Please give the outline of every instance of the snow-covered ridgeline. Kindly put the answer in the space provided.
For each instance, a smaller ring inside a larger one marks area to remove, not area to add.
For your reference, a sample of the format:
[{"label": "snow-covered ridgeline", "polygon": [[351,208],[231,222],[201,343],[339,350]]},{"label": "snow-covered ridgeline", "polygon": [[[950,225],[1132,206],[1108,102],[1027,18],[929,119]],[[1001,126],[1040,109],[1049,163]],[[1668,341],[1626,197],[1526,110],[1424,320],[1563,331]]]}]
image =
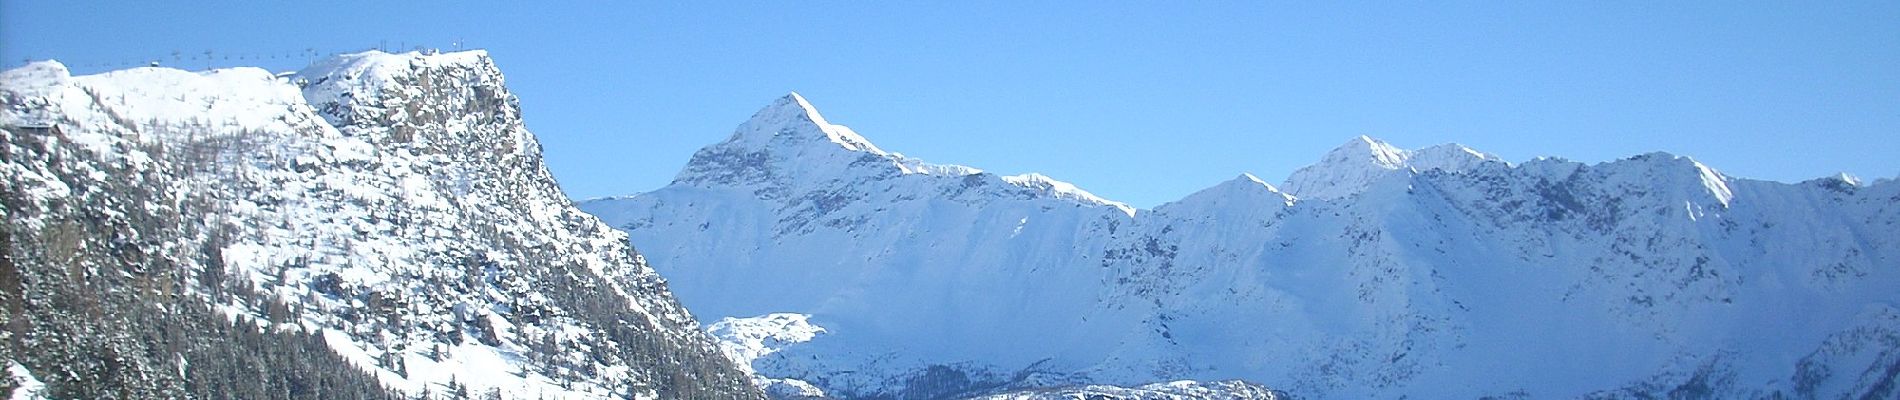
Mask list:
[{"label": "snow-covered ridgeline", "polygon": [[[1101,383],[1127,386],[1177,379],[1248,379],[1299,395],[1325,398],[1633,395],[1683,389],[1725,396],[1857,394],[1882,387],[1879,373],[1817,373],[1812,371],[1883,371],[1900,353],[1894,346],[1832,344],[1896,331],[1880,317],[1893,308],[1900,221],[1900,186],[1829,178],[1796,184],[1736,179],[1686,157],[1655,153],[1593,165],[1545,158],[1517,164],[1455,144],[1407,151],[1366,136],[1353,139],[1275,187],[1247,174],[1150,211],[1137,211],[1045,177],[998,177],[968,167],[908,168],[924,163],[883,151],[821,116],[796,94],[779,100],[741,126],[733,138],[699,151],[672,185],[652,192],[583,202],[581,207],[626,232],[669,278],[685,304],[712,320],[795,313],[801,330],[825,332],[738,358],[771,382],[795,381],[830,396],[937,395]],[[722,334],[740,350],[749,342]],[[761,331],[784,325],[748,323]]]}]

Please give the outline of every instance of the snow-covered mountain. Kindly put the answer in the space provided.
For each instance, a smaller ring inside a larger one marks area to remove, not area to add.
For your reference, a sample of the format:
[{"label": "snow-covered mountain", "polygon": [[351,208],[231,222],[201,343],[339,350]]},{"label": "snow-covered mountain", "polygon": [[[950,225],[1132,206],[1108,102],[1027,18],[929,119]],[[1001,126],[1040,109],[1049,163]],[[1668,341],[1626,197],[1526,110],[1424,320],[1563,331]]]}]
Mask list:
[{"label": "snow-covered mountain", "polygon": [[681,301],[709,322],[731,357],[750,365],[759,384],[776,396],[940,398],[998,393],[1080,395],[1093,383],[1131,387],[1166,381],[1244,379],[1308,398],[1464,398],[1771,397],[1822,398],[1900,395],[1900,186],[1833,177],[1793,184],[1733,178],[1686,157],[1655,153],[1595,165],[1543,158],[1517,164],[1455,144],[1406,151],[1372,138],[1354,138],[1277,187],[1247,174],[1151,210],[1137,210],[1041,175],[1002,176],[967,167],[931,164],[880,149],[850,129],[830,123],[795,93],[761,110],[725,141],[699,150],[670,186],[646,193],[585,201],[580,207],[623,231],[671,282]]},{"label": "snow-covered mountain", "polygon": [[[140,68],[76,77],[55,61],[30,64],[0,76],[0,123],[6,131],[6,270],[7,354],[10,371],[44,383],[39,389],[56,398],[176,398],[210,396],[242,398],[345,398],[376,395],[376,387],[394,389],[387,395],[504,396],[508,398],[742,398],[759,396],[619,233],[572,206],[542,164],[540,148],[495,65],[484,52],[388,54],[374,51],[331,58],[296,73],[275,74],[254,67],[191,72],[165,68]],[[159,328],[144,325],[167,320],[197,321],[192,326]],[[248,340],[301,342],[305,347],[251,344]],[[291,366],[270,366],[274,359],[314,360]],[[351,385],[370,387],[357,395],[333,391]],[[266,363],[262,368],[230,367],[235,363]]]}]

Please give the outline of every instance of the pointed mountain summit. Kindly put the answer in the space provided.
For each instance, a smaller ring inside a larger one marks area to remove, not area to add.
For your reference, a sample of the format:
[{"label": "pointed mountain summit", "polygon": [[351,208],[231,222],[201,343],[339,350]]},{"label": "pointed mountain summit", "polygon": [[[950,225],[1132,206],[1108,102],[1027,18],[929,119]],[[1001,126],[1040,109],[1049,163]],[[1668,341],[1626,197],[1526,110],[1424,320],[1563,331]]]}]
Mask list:
[{"label": "pointed mountain summit", "polygon": [[1189,195],[1181,201],[1188,201],[1198,197],[1215,196],[1224,198],[1265,199],[1271,200],[1275,203],[1290,204],[1295,199],[1284,193],[1277,187],[1249,173],[1241,173],[1236,177]]},{"label": "pointed mountain summit", "polygon": [[1690,157],[1657,151],[1597,165],[1591,168],[1602,171],[1606,183],[1631,187],[1637,187],[1661,184],[1662,192],[1669,193],[1668,198],[1686,200],[1704,205],[1726,207],[1735,199],[1735,193],[1729,186],[1730,179],[1719,171]]},{"label": "pointed mountain summit", "polygon": [[[983,174],[983,170],[959,165],[933,164],[881,149],[848,127],[831,123],[804,97],[795,92],[777,99],[737,127],[728,140],[700,149],[676,177],[673,184],[705,188],[746,188],[757,193],[782,194],[828,191],[839,184],[845,187],[909,175],[960,177]],[[1038,174],[1031,173],[1013,176],[990,175],[977,181],[998,183],[1028,191],[1031,197],[1044,197],[1113,207],[1125,214],[1133,214],[1133,207],[1096,196],[1071,184]],[[962,188],[966,181],[928,183]],[[963,189],[944,189],[941,193],[960,193]]]},{"label": "pointed mountain summit", "polygon": [[757,147],[788,144],[831,143],[849,150],[881,154],[886,153],[847,127],[829,123],[810,102],[797,92],[791,92],[758,111],[746,122],[740,125],[732,136],[724,144]]},{"label": "pointed mountain summit", "polygon": [[1242,173],[1236,177],[1191,194],[1181,199],[1158,206],[1154,211],[1178,216],[1196,213],[1202,213],[1206,210],[1245,210],[1254,211],[1275,209],[1294,205],[1296,199],[1276,187],[1249,173]]},{"label": "pointed mountain summit", "polygon": [[1361,135],[1332,150],[1317,163],[1297,170],[1289,177],[1283,186],[1286,192],[1303,199],[1328,200],[1351,196],[1360,192],[1380,179],[1397,174],[1406,174],[1436,169],[1454,172],[1466,171],[1488,162],[1504,162],[1500,158],[1456,144],[1444,144],[1416,150],[1404,150],[1381,140]]},{"label": "pointed mountain summit", "polygon": [[1339,164],[1359,162],[1369,162],[1375,166],[1387,169],[1398,169],[1403,168],[1408,157],[1407,152],[1382,140],[1363,135],[1360,135],[1333,149],[1323,159],[1322,164]]},{"label": "pointed mountain summit", "polygon": [[673,183],[700,186],[745,186],[771,183],[784,184],[786,179],[799,178],[821,179],[827,176],[850,174],[847,167],[869,160],[901,170],[906,161],[901,156],[886,152],[845,126],[830,123],[802,96],[794,92],[779,98],[753,114],[751,118],[739,125],[728,139],[699,150],[676,177]]}]

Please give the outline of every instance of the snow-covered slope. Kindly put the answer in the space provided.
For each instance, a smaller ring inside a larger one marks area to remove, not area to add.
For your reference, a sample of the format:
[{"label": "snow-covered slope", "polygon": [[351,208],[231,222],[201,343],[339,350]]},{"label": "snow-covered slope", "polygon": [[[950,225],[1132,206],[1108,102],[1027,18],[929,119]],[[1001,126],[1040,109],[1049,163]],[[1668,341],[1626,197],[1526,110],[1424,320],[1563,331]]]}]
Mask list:
[{"label": "snow-covered slope", "polygon": [[[1132,209],[1039,175],[1001,176],[966,167],[929,164],[876,148],[842,126],[828,124],[796,93],[777,100],[740,127],[730,139],[698,151],[669,188],[628,198],[585,203],[595,214],[627,228],[643,253],[666,254],[675,293],[698,300],[691,308],[708,318],[749,317],[781,312],[818,315],[811,322],[827,328],[827,334],[754,363],[767,376],[820,379],[829,392],[868,394],[913,378],[906,375],[948,359],[981,361],[958,371],[971,374],[1009,373],[1054,355],[1046,351],[1024,352],[971,338],[996,337],[1052,350],[1096,339],[1051,333],[1071,332],[1076,319],[1050,319],[1097,303],[1098,274],[1094,268],[1078,268],[1072,260],[1102,252],[1105,241],[1085,234],[1130,222]],[[806,358],[809,352],[852,355],[846,359],[823,358],[824,365],[774,361]],[[1042,282],[1035,291],[999,292],[992,288],[1020,287],[1025,280]],[[1006,377],[973,377],[980,382]]]},{"label": "snow-covered slope", "polygon": [[974,400],[1063,400],[1076,399],[1099,400],[1285,400],[1292,396],[1243,381],[1225,381],[1205,383],[1190,381],[1174,381],[1143,385],[1131,388],[1102,385],[1090,385],[1079,387],[1023,390],[975,397]]},{"label": "snow-covered slope", "polygon": [[807,395],[928,398],[1088,384],[1131,386],[1178,379],[1254,381],[1307,398],[1612,397],[1701,393],[1719,397],[1876,395],[1892,392],[1900,345],[1888,340],[1900,269],[1900,185],[1829,179],[1790,184],[1733,178],[1685,157],[1656,153],[1592,165],[1545,158],[1516,165],[1456,144],[1406,151],[1371,138],[1357,137],[1276,187],[1247,174],[1149,211],[1138,211],[1039,175],[1001,177],[970,168],[927,164],[879,149],[854,132],[825,121],[804,99],[792,94],[761,111],[726,141],[700,150],[672,185],[652,192],[583,202],[581,207],[627,233],[700,316],[722,321],[720,337],[769,384],[795,383]]},{"label": "snow-covered slope", "polygon": [[[74,78],[59,64],[43,61],[5,74],[3,123],[11,138],[52,143],[104,164],[93,176],[70,176],[29,164],[9,164],[9,178],[33,177],[24,189],[30,199],[54,199],[87,187],[84,181],[113,179],[125,166],[163,176],[170,190],[208,212],[178,229],[196,233],[206,256],[186,260],[199,283],[181,290],[204,297],[230,318],[285,330],[318,332],[333,350],[394,388],[410,393],[499,393],[512,397],[744,397],[757,395],[668,292],[663,281],[626,243],[624,236],[570,205],[542,164],[539,145],[523,125],[519,105],[484,51],[441,54],[370,52],[340,56],[287,75],[246,68],[194,72],[147,67]],[[9,204],[9,224],[41,224],[32,209]],[[258,296],[223,296],[225,286]],[[157,206],[133,199],[124,208]],[[25,363],[31,369],[55,367]]]}]

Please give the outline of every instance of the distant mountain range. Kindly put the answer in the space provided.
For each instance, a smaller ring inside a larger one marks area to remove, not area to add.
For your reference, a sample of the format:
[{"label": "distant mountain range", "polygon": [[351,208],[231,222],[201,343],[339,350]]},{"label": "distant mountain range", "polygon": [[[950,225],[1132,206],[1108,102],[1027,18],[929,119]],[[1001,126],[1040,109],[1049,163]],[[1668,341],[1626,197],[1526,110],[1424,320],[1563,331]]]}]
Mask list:
[{"label": "distant mountain range", "polygon": [[653,192],[574,203],[561,194],[499,71],[484,52],[386,54],[374,51],[335,57],[290,74],[243,67],[196,72],[147,67],[76,77],[55,61],[0,72],[0,199],[7,224],[0,234],[0,398],[168,398],[255,399],[534,398],[740,399],[821,397],[878,399],[1683,398],[1900,398],[1900,184],[1832,177],[1791,184],[1733,178],[1685,157],[1656,153],[1592,165],[1547,158],[1514,164],[1457,144],[1406,151],[1372,138],[1354,138],[1277,186],[1247,174],[1151,210],[1135,209],[1041,174],[999,175],[969,167],[928,163],[879,148],[793,93],[762,109],[727,140],[700,150],[669,186]]},{"label": "distant mountain range", "polygon": [[[1135,209],[1043,175],[997,175],[972,167],[932,164],[881,149],[850,129],[827,121],[807,100],[793,93],[762,109],[725,141],[699,150],[669,186],[651,192],[582,202],[579,207],[624,231],[737,361],[774,397],[931,398],[970,396],[1085,396],[1089,385],[1120,385],[1127,398],[1197,397],[1132,388],[1159,381],[1245,379],[1303,398],[1895,398],[1900,389],[1900,184],[1831,177],[1793,184],[1733,178],[1687,157],[1657,152],[1594,165],[1548,158],[1514,164],[1458,144],[1405,151],[1371,137],[1354,138],[1277,186],[1247,174],[1150,210]],[[1261,387],[1183,383],[1211,393],[1270,393]]]}]

